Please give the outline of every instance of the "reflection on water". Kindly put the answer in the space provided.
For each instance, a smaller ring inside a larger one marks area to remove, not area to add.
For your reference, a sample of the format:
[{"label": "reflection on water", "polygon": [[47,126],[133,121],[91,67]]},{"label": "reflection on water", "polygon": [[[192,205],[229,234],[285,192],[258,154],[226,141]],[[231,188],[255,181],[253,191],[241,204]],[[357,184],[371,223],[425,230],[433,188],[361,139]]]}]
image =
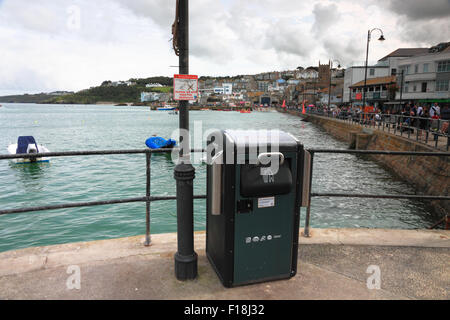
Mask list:
[{"label": "reflection on water", "polygon": [[44,188],[45,176],[46,170],[50,168],[50,163],[46,162],[26,163],[22,164],[11,162],[10,161],[9,166],[13,171],[18,181],[20,181],[27,192],[40,191]]}]

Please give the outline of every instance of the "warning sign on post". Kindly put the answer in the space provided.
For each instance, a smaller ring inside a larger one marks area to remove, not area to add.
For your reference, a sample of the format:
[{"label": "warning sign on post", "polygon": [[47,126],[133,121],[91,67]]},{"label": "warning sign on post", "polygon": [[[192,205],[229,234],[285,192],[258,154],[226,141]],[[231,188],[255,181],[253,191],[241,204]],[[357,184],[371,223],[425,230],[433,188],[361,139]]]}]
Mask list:
[{"label": "warning sign on post", "polygon": [[190,101],[197,100],[198,96],[198,75],[174,75],[174,100],[185,100]]}]

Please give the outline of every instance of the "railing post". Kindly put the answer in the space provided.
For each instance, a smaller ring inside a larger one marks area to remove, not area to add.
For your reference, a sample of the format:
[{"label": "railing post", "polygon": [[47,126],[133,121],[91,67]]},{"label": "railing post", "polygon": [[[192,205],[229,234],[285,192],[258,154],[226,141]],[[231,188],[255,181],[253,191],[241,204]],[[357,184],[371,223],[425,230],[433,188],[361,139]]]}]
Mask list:
[{"label": "railing post", "polygon": [[304,237],[310,237],[310,217],[311,211],[310,213],[311,207],[311,196],[312,188],[313,168],[314,156],[314,152],[310,151],[309,151],[311,156],[310,158],[310,162],[309,175],[310,173],[309,180],[309,186],[308,203],[305,221],[304,233]]},{"label": "railing post", "polygon": [[437,130],[435,136],[435,148],[437,148],[438,147],[439,137],[440,124],[440,120],[438,117],[437,122]]},{"label": "railing post", "polygon": [[403,115],[401,115],[400,120],[400,136],[403,136]]},{"label": "railing post", "polygon": [[151,154],[148,150],[146,153],[146,228],[145,241],[144,245],[148,247],[151,243],[150,228],[150,202],[151,180]]}]

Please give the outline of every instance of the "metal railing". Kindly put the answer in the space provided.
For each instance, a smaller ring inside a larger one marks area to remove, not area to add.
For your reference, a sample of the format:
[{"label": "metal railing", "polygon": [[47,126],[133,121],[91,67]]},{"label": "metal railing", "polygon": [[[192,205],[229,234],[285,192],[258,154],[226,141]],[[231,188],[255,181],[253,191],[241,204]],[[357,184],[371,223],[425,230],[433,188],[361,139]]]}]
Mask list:
[{"label": "metal railing", "polygon": [[[445,148],[447,152],[450,148],[450,120],[436,119],[421,117],[395,114],[367,113],[354,113],[343,111],[339,113],[331,111],[314,111],[308,110],[306,114],[313,114],[337,119],[364,127],[377,129],[414,140],[419,142],[423,142],[428,145],[432,142],[434,148],[438,148],[439,142],[446,142]],[[431,141],[431,135],[433,137]]]},{"label": "metal railing", "polygon": [[[136,154],[145,154],[146,158],[146,193],[144,197],[125,198],[97,201],[69,203],[54,205],[41,206],[1,210],[0,211],[0,215],[2,215],[40,211],[82,207],[106,205],[139,202],[146,202],[146,221],[145,244],[147,246],[151,244],[150,231],[150,203],[154,201],[172,200],[176,200],[177,196],[151,196],[151,155],[155,153],[170,153],[175,149],[134,149],[130,150],[114,150],[92,151],[79,151],[55,152],[28,154],[0,155],[0,160],[4,160],[38,158],[59,157],[78,156],[113,155]],[[198,195],[193,197],[196,199],[206,199],[206,195]],[[202,152],[205,150],[196,149],[192,149],[191,152]]]},{"label": "metal railing", "polygon": [[434,195],[422,195],[380,194],[379,195],[369,194],[333,193],[312,193],[312,187],[313,171],[314,155],[317,154],[331,153],[336,154],[354,154],[398,156],[442,157],[450,157],[450,152],[420,152],[398,151],[368,150],[348,150],[326,149],[305,149],[305,153],[309,153],[311,159],[305,164],[310,167],[308,169],[309,181],[308,196],[304,232],[304,237],[310,237],[311,199],[313,197],[360,198],[391,199],[403,199],[426,200],[450,200],[450,196]]},{"label": "metal railing", "polygon": [[[150,203],[154,201],[176,200],[177,196],[151,196],[151,155],[154,153],[170,153],[174,149],[134,149],[132,150],[81,151],[57,152],[30,154],[0,155],[0,160],[28,158],[60,157],[77,156],[113,155],[134,154],[146,154],[146,194],[142,197],[125,198],[97,201],[69,203],[53,205],[30,207],[2,210],[0,210],[0,216],[10,214],[70,208],[141,202],[146,202],[146,215],[145,220],[146,224],[145,241],[146,246],[150,245],[151,241],[150,234]],[[317,149],[304,149],[310,156],[310,161],[308,161],[309,171],[309,182],[307,208],[305,223],[304,236],[309,238],[310,232],[311,206],[311,197],[335,197],[358,198],[410,199],[423,200],[450,200],[450,196],[428,195],[386,195],[335,193],[312,193],[312,184],[314,155],[324,153],[385,155],[394,156],[431,156],[446,157],[450,156],[450,152],[407,152],[355,150]],[[193,199],[206,199],[207,195],[196,195]],[[191,152],[204,152],[204,149],[192,149]]]}]

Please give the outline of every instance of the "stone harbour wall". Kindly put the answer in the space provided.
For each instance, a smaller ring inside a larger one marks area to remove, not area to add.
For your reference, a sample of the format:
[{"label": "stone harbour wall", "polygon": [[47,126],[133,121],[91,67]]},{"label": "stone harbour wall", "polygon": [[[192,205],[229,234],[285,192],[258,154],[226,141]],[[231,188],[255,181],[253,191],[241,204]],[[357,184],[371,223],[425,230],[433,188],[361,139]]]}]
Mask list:
[{"label": "stone harbour wall", "polygon": [[[415,189],[418,194],[445,196],[449,196],[450,184],[450,157],[402,156],[380,155],[368,155],[369,158],[375,161],[399,178],[411,184]],[[315,115],[303,115],[299,114],[304,120],[315,124],[339,140],[348,141],[350,149],[365,150],[405,151],[424,152],[437,152],[433,148],[424,144],[375,129],[369,129],[339,120]],[[441,215],[447,215],[450,211],[450,201],[435,201],[429,202],[435,211],[435,212]],[[299,115],[297,112],[288,112],[294,115]]]}]

